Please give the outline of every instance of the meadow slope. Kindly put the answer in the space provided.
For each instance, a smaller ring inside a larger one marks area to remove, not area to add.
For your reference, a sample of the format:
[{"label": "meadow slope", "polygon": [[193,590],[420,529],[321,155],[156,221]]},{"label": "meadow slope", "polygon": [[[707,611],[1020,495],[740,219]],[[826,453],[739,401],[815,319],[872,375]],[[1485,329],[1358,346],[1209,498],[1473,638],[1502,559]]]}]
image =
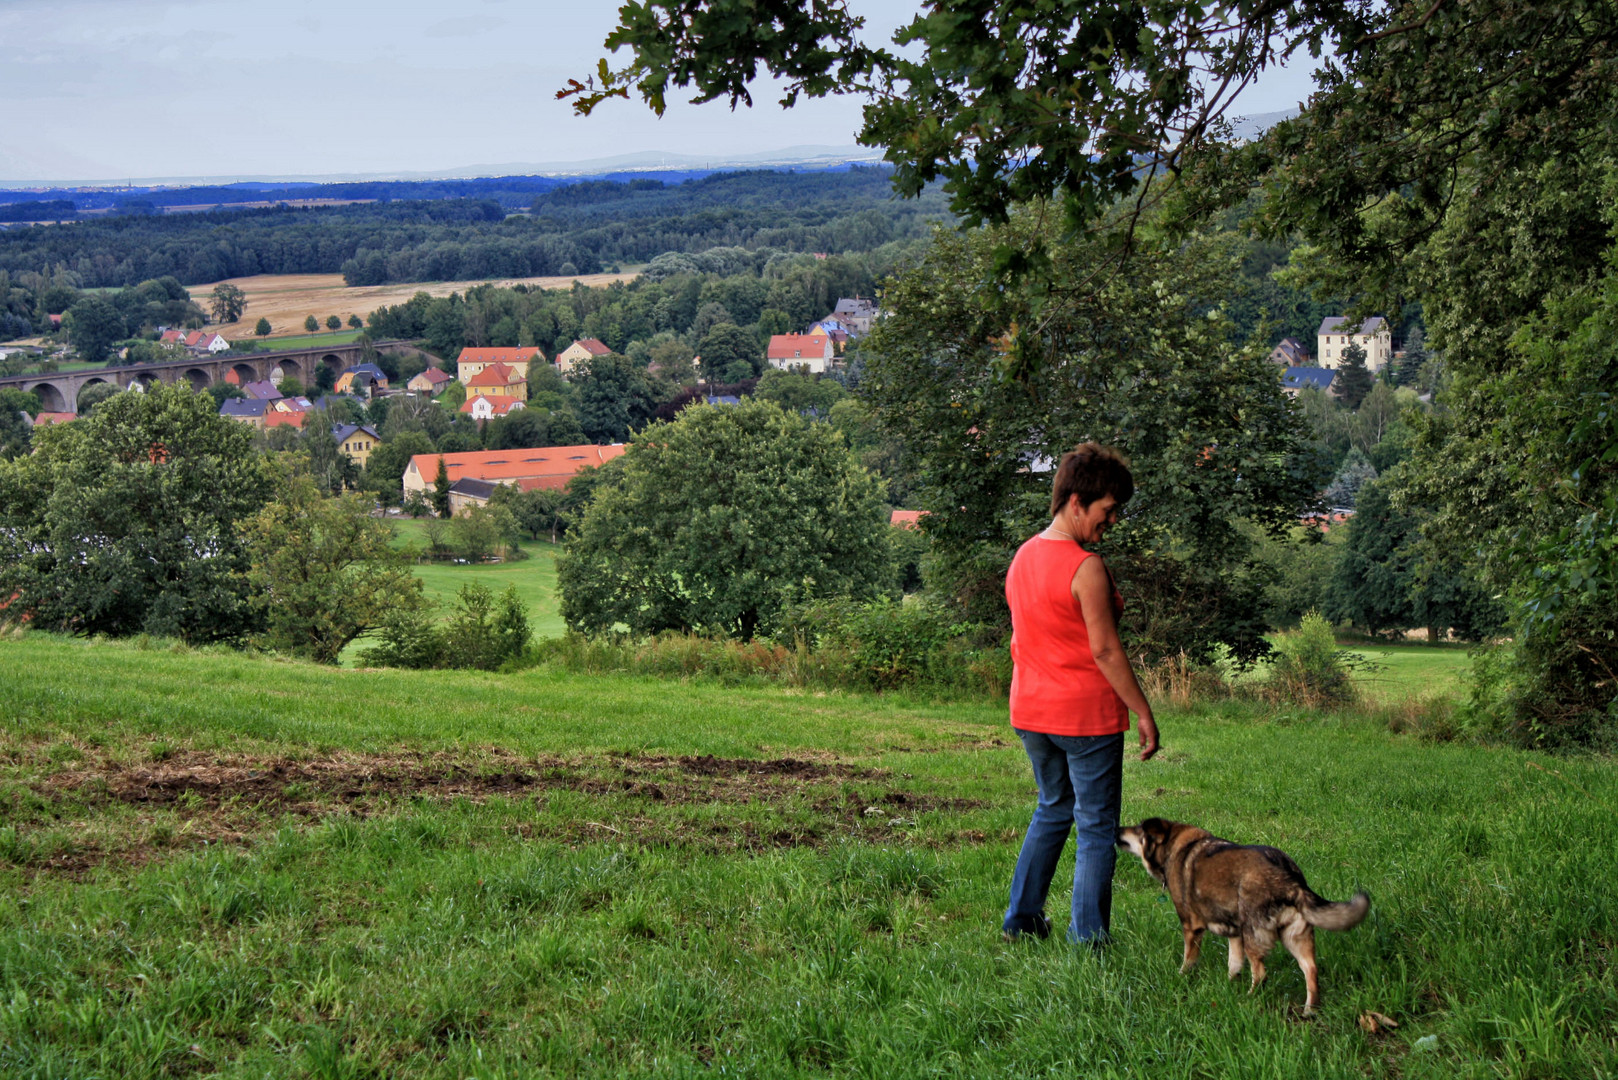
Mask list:
[{"label": "meadow slope", "polygon": [[[1219,949],[1189,976],[1178,976],[1179,934],[1171,908],[1138,865],[1118,864],[1114,947],[1098,957],[1057,942],[1002,944],[997,923],[1033,786],[1000,704],[798,692],[612,676],[339,670],[239,654],[31,635],[0,641],[0,980],[0,1074],[22,1076],[326,1076],[707,1075],[1300,1077],[1603,1076],[1618,1068],[1617,905],[1609,885],[1618,786],[1609,762],[1418,742],[1359,719],[1227,706],[1164,714],[1162,758],[1126,764],[1125,820],[1161,814],[1290,851],[1325,896],[1371,891],[1372,916],[1348,934],[1321,934],[1324,1010],[1303,1019],[1301,977],[1281,953],[1258,994],[1224,980]],[[1363,1030],[1368,1010],[1396,1019],[1398,1029]],[[1067,862],[1050,906],[1065,908]]]}]

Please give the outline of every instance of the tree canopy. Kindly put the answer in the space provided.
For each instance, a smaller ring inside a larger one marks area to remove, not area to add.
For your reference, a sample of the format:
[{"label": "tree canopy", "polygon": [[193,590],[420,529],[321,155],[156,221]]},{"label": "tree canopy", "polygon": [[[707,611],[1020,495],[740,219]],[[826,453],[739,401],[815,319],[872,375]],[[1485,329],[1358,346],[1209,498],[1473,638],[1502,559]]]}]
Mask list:
[{"label": "tree canopy", "polygon": [[0,464],[0,591],[19,593],[22,609],[34,612],[38,625],[84,634],[128,635],[142,632],[200,642],[241,639],[254,623],[248,600],[246,543],[239,526],[263,506],[271,491],[264,459],[252,450],[252,430],[218,414],[212,397],[180,386],[157,386],[145,393],[121,393],[103,402],[90,417],[35,433],[36,453]]},{"label": "tree canopy", "polygon": [[637,634],[674,630],[696,630],[747,639],[771,629],[789,603],[836,596],[873,597],[891,590],[893,571],[878,481],[854,463],[840,436],[827,425],[810,423],[767,402],[748,401],[736,406],[693,406],[672,422],[653,423],[632,442],[614,470],[598,470],[601,478],[557,566],[562,612],[570,627],[588,632],[607,631],[620,624]]}]

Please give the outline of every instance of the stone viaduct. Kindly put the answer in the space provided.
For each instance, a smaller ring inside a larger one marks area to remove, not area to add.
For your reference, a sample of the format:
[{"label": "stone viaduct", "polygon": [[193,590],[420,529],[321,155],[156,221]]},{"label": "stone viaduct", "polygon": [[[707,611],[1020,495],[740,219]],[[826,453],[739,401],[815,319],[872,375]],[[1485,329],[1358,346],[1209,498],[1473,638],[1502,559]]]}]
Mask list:
[{"label": "stone viaduct", "polygon": [[[127,389],[135,384],[146,386],[184,382],[199,390],[223,381],[233,371],[241,383],[294,377],[312,388],[322,367],[329,369],[334,377],[360,361],[363,349],[358,343],[312,349],[292,349],[231,355],[201,356],[169,363],[93,368],[44,374],[38,373],[0,378],[0,386],[36,392],[44,412],[76,412],[79,393],[91,384],[108,383]],[[381,341],[373,343],[377,350],[417,351],[406,341]]]}]

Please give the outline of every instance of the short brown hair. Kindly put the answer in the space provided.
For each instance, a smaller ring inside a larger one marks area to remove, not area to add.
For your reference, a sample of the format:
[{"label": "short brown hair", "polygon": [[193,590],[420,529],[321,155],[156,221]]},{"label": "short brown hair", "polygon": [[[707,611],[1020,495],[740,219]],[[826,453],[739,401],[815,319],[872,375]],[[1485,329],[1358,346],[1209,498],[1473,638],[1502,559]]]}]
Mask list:
[{"label": "short brown hair", "polygon": [[1127,458],[1116,449],[1093,442],[1087,442],[1064,454],[1057,469],[1052,493],[1051,512],[1053,518],[1066,505],[1070,496],[1077,496],[1081,507],[1086,507],[1105,495],[1112,495],[1120,507],[1129,501],[1135,489]]}]

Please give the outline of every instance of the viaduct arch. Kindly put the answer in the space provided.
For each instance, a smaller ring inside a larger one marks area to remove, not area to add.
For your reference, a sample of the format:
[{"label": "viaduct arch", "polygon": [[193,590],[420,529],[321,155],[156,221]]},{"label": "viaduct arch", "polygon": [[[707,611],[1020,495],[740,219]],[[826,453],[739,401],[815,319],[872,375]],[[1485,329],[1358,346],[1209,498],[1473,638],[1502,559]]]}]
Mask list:
[{"label": "viaduct arch", "polygon": [[[79,395],[86,386],[100,382],[111,382],[126,388],[135,382],[145,387],[183,382],[198,390],[226,381],[226,375],[234,373],[239,381],[277,381],[288,376],[310,384],[321,367],[329,369],[334,376],[362,361],[363,348],[359,343],[315,349],[295,349],[212,357],[197,357],[166,364],[132,365],[43,374],[30,374],[0,378],[0,386],[35,392],[45,412],[75,412]],[[418,351],[412,343],[399,339],[372,343],[379,350],[389,349]]]}]

